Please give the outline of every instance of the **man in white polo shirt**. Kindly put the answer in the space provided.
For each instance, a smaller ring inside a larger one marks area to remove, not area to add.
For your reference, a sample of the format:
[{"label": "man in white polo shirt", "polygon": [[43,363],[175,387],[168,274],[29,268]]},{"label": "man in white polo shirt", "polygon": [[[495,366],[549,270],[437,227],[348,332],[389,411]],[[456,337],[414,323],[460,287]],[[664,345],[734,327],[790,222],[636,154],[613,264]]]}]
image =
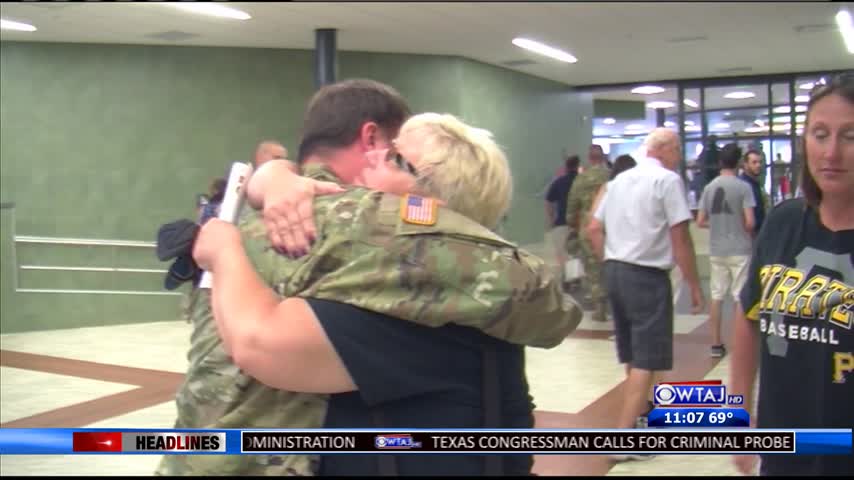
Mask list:
[{"label": "man in white polo shirt", "polygon": [[[694,313],[702,311],[705,301],[699,282],[689,224],[692,217],[688,207],[683,183],[676,171],[681,159],[681,149],[678,135],[669,129],[658,128],[645,139],[646,158],[638,158],[636,167],[622,173],[609,183],[605,194],[588,226],[588,234],[594,249],[601,258],[604,244],[604,270],[606,287],[614,316],[617,352],[620,363],[625,363],[627,376],[625,388],[626,395],[617,428],[634,428],[639,417],[648,412],[651,389],[660,372],[672,369],[673,359],[673,304],[669,272],[674,266],[674,257],[691,292]],[[646,458],[633,455],[632,459]]]}]

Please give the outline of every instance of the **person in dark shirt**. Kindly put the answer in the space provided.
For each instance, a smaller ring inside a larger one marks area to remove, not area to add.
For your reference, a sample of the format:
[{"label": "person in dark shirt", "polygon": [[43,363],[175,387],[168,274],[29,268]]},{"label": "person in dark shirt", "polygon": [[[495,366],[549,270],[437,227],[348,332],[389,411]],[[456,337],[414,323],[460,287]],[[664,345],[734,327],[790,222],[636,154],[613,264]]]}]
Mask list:
[{"label": "person in dark shirt", "polygon": [[546,213],[546,231],[548,240],[555,252],[557,264],[562,270],[567,260],[567,254],[565,246],[569,231],[566,221],[567,199],[573,183],[577,175],[580,162],[578,155],[571,155],[565,161],[566,173],[553,181],[546,195],[545,209]]},{"label": "person in dark shirt", "polygon": [[[854,423],[854,270],[854,76],[836,77],[826,85],[818,86],[811,94],[804,133],[805,167],[801,183],[805,197],[783,202],[770,212],[757,240],[746,283],[741,293],[742,311],[735,318],[730,383],[732,393],[744,395],[745,409],[752,412],[754,383],[758,357],[759,383],[756,425],[761,428],[850,428]],[[787,455],[762,455],[760,471],[762,475],[844,475],[854,473],[854,458],[850,455]],[[749,473],[754,467],[756,456],[735,456],[736,467],[743,473]]]},{"label": "person in dark shirt", "polygon": [[[500,405],[500,428],[533,428],[532,406],[524,371],[525,367],[523,347],[492,338],[475,329],[454,325],[430,328],[336,302],[308,299],[309,305],[359,391],[331,395],[324,428],[376,428],[375,415],[379,410],[386,426],[392,428],[483,428],[484,410],[483,356],[485,350],[490,349],[496,357],[495,369],[500,373],[500,383],[492,399]],[[396,474],[403,475],[479,475],[485,473],[486,457],[474,455],[432,455],[394,455]],[[381,463],[377,455],[331,455],[322,458],[320,475],[379,475]],[[528,455],[509,455],[494,458],[502,462],[501,473],[508,475],[528,475],[532,466],[532,457]]]},{"label": "person in dark shirt", "polygon": [[739,177],[750,185],[755,200],[754,215],[754,224],[753,233],[754,237],[759,233],[761,226],[765,219],[766,203],[759,180],[763,166],[762,153],[757,150],[748,150],[745,154],[743,160],[743,172]]}]

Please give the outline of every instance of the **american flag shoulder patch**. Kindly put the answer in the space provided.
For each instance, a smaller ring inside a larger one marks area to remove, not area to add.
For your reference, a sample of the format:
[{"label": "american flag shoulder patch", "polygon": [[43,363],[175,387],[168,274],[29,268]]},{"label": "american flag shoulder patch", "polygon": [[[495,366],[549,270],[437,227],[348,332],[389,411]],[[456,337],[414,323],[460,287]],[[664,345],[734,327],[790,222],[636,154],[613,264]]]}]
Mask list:
[{"label": "american flag shoulder patch", "polygon": [[438,213],[438,203],[435,199],[408,194],[401,199],[401,208],[400,215],[402,220],[407,223],[430,226],[436,224]]}]

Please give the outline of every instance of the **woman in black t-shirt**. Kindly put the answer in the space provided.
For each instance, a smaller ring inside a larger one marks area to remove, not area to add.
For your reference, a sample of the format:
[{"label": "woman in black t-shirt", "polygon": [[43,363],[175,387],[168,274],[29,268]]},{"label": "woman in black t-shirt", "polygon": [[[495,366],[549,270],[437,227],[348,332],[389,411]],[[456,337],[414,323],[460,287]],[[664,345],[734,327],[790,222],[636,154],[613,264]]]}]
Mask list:
[{"label": "woman in black t-shirt", "polygon": [[[759,385],[755,426],[762,428],[850,428],[854,423],[854,286],[854,76],[845,74],[815,88],[810,98],[804,135],[805,165],[801,185],[805,198],[787,201],[775,208],[767,218],[757,240],[747,282],[740,296],[745,310],[735,318],[730,386],[734,393],[743,393],[747,410],[752,407],[752,389],[758,365]],[[760,475],[840,475],[854,473],[854,458],[850,455],[764,455],[760,466]],[[744,474],[753,471],[756,456],[735,456],[736,467]]]}]

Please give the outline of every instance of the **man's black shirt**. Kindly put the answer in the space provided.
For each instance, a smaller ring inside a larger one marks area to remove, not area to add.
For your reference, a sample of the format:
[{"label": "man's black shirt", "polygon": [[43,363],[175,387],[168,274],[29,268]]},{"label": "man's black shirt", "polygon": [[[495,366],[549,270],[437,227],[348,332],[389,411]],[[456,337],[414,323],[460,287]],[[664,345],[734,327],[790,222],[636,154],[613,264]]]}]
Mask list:
[{"label": "man's black shirt", "polygon": [[[482,360],[482,348],[488,347],[496,350],[499,376],[501,425],[491,428],[533,428],[532,404],[525,375],[524,347],[497,340],[471,328],[454,325],[432,328],[339,303],[313,299],[309,302],[326,333],[358,388],[355,392],[331,395],[324,428],[449,428],[484,428]],[[406,454],[394,455],[399,475],[484,475],[485,457],[476,455]],[[320,475],[379,475],[379,455],[327,455],[321,458]],[[529,475],[532,464],[532,455],[502,455],[504,475]],[[376,424],[379,410],[383,425]]]}]

